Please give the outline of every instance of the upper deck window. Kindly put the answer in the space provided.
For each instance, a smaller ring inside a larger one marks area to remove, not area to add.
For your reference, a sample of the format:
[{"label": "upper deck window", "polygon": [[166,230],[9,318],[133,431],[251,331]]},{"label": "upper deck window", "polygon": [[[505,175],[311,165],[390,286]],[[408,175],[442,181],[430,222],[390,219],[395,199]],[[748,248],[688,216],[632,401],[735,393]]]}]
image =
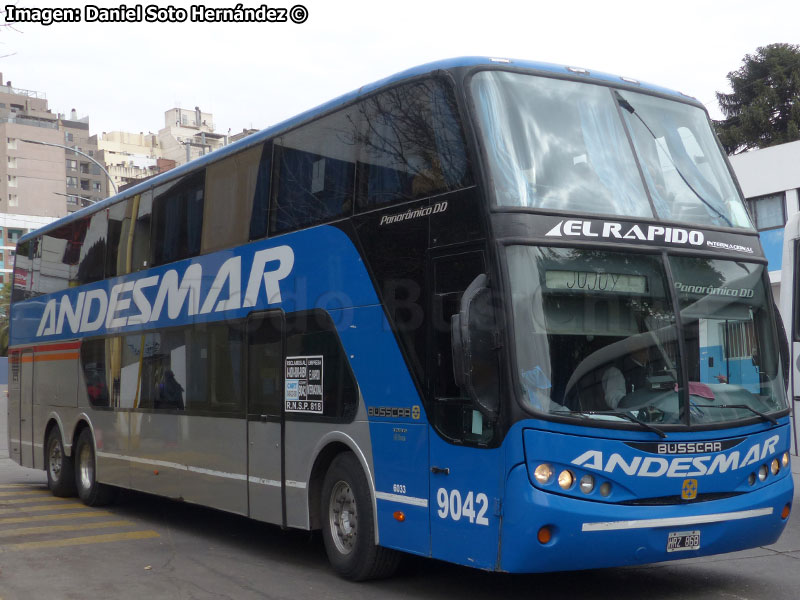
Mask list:
[{"label": "upper deck window", "polygon": [[695,106],[637,93],[619,91],[617,96],[623,109],[622,113],[628,125],[656,211],[661,219],[688,222],[702,225],[751,228],[744,204],[736,189],[703,110]]},{"label": "upper deck window", "polygon": [[[473,91],[479,125],[482,129],[496,201],[500,207],[522,207],[555,210],[575,213],[629,216],[687,222],[702,226],[751,228],[749,219],[712,132],[706,114],[701,108],[677,101],[597,85],[501,71],[485,71],[474,76]],[[633,142],[633,149],[626,133],[626,127]]]},{"label": "upper deck window", "polygon": [[499,71],[485,71],[474,76],[473,91],[479,124],[482,130],[497,204],[503,207],[522,207],[640,217],[652,217],[652,212],[612,94],[607,87]]}]

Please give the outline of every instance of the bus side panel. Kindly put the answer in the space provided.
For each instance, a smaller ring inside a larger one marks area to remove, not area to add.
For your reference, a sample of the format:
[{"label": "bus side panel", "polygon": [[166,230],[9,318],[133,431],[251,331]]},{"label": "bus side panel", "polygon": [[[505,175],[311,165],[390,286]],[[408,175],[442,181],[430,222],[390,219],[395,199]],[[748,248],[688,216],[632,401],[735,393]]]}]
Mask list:
[{"label": "bus side panel", "polygon": [[9,351],[9,376],[7,418],[8,447],[9,457],[17,463],[21,462],[20,449],[20,356],[19,351]]},{"label": "bus side panel", "polygon": [[97,452],[96,456],[97,480],[103,483],[125,487],[130,487],[129,436],[131,413],[124,411],[118,411],[98,409],[90,411]]},{"label": "bus side panel", "polygon": [[[187,470],[181,475],[180,488],[182,498],[187,501],[243,515],[248,515],[247,496],[247,421],[242,418],[221,418],[197,416],[182,418],[181,438],[178,442],[183,459],[187,465]],[[170,415],[174,421],[180,417]]]},{"label": "bus side panel", "polygon": [[[51,411],[60,407],[68,409],[77,407],[79,360],[79,342],[71,342],[37,347],[34,359],[34,381],[33,433],[34,465],[38,468],[44,468],[44,454],[45,432]],[[74,410],[60,411],[72,415]],[[67,444],[69,444],[69,433],[67,433]]]}]

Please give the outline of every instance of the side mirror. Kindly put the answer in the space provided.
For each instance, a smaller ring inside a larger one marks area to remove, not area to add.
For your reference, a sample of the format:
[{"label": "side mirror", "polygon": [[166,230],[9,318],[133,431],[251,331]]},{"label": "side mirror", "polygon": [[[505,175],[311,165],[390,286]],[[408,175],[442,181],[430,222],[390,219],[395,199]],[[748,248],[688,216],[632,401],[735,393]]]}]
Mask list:
[{"label": "side mirror", "polygon": [[488,418],[494,420],[498,414],[499,400],[499,368],[497,352],[497,328],[492,302],[491,290],[487,287],[488,279],[484,273],[476,277],[462,295],[459,312],[451,316],[451,338],[454,378],[459,387],[466,392],[478,410]]}]

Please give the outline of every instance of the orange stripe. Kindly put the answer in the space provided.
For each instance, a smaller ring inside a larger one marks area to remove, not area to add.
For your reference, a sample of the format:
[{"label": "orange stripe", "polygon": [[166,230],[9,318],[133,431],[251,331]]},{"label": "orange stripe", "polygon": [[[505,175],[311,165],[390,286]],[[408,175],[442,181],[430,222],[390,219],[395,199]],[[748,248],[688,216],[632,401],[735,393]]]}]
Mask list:
[{"label": "orange stripe", "polygon": [[82,342],[72,342],[68,343],[64,343],[45,345],[38,345],[33,347],[34,352],[44,352],[62,350],[76,350],[80,348]]},{"label": "orange stripe", "polygon": [[81,354],[76,352],[74,353],[65,353],[53,354],[30,356],[25,356],[21,359],[23,363],[68,360],[77,360]]}]

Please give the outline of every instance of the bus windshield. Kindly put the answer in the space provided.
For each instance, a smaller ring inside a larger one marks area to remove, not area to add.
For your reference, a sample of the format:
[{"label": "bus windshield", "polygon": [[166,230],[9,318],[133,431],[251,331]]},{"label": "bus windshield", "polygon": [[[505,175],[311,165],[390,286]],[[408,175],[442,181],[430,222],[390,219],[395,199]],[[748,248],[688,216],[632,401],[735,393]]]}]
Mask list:
[{"label": "bus windshield", "polygon": [[[472,90],[479,123],[484,135],[496,204],[503,207],[523,207],[574,212],[655,218],[691,222],[698,226],[751,228],[747,213],[718,148],[704,112],[699,107],[638,93],[617,91],[604,86],[501,71],[483,71],[474,76]],[[633,140],[633,150],[626,134],[626,127]]]},{"label": "bus windshield", "polygon": [[[772,327],[763,326],[771,320],[761,265],[703,258],[669,257],[673,283],[660,256],[602,251],[513,245],[506,250],[511,286],[518,382],[524,402],[532,409],[557,415],[622,420],[626,414],[649,423],[702,425],[751,418],[757,413],[771,413],[787,408]],[[680,320],[672,298],[677,297]],[[681,361],[680,346],[687,355]]]}]

